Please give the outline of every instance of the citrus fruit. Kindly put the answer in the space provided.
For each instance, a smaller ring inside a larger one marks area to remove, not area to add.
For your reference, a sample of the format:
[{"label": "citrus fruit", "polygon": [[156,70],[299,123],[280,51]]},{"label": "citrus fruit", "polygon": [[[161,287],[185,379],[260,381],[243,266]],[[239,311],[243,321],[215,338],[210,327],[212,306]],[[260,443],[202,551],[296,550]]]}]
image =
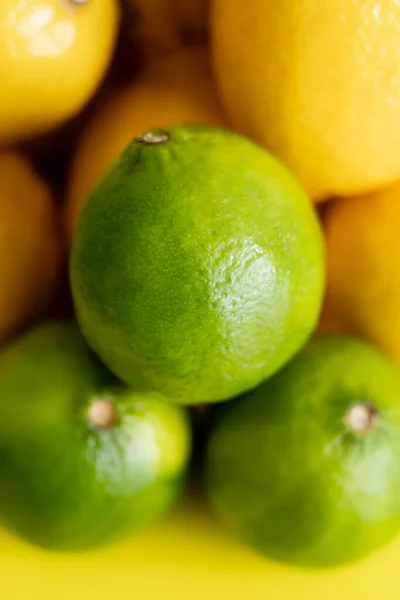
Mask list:
[{"label": "citrus fruit", "polygon": [[381,346],[384,350],[392,355],[400,366],[400,274],[398,268],[400,253],[398,234],[400,226],[400,182],[382,190],[350,199],[341,199],[332,203],[325,216],[325,224],[328,258],[328,288],[324,311],[324,323],[330,322],[332,329],[339,331],[353,331]]},{"label": "citrus fruit", "polygon": [[47,185],[34,171],[22,155],[18,153],[2,151],[0,155],[0,343],[4,342],[7,337],[36,317],[44,313],[52,301],[59,279],[61,268],[61,252],[60,235],[57,220],[55,203],[51,192]]},{"label": "citrus fruit", "polygon": [[400,50],[399,24],[400,20],[400,3],[396,0],[366,1],[328,0],[321,2],[314,0],[212,0],[212,23],[213,51],[216,72],[224,102],[236,126],[272,151],[290,168],[313,198],[322,199],[331,195],[348,195],[362,193],[400,177],[400,163],[397,156],[400,133],[400,64],[398,57]]},{"label": "citrus fruit", "polygon": [[209,0],[128,0],[133,11],[133,20],[132,33],[138,44],[139,49],[146,58],[154,57],[194,42],[205,41],[207,37]]},{"label": "citrus fruit", "polygon": [[67,236],[70,240],[86,197],[102,172],[118,155],[134,136],[153,127],[161,127],[183,123],[202,123],[214,125],[224,125],[225,121],[214,87],[211,69],[205,47],[197,46],[183,51],[179,51],[154,61],[146,67],[139,79],[122,91],[118,93],[100,110],[89,124],[82,137],[73,162],[68,189],[65,219]]},{"label": "citrus fruit", "polygon": [[180,408],[165,404],[154,394],[143,395],[123,385],[112,377],[89,351],[75,324],[66,321],[51,323],[31,331],[3,352],[0,358],[0,515],[4,524],[31,542],[50,549],[63,550],[83,549],[110,541],[142,527],[163,513],[177,498],[181,489],[188,460],[190,441],[187,415]]},{"label": "citrus fruit", "polygon": [[224,400],[254,386],[277,369],[295,353],[312,332],[319,312],[324,283],[323,243],[319,224],[311,204],[301,188],[284,167],[260,147],[230,131],[206,126],[189,125],[152,130],[136,138],[105,173],[89,197],[82,214],[74,240],[70,273],[77,316],[89,344],[121,379],[142,389],[156,390],[174,401],[193,404]]},{"label": "citrus fruit", "polygon": [[259,551],[276,560],[312,567],[330,567],[360,559],[390,539],[400,527],[400,475],[398,467],[400,456],[400,372],[375,348],[352,338],[327,336],[314,339],[281,371],[254,391],[232,403],[219,407],[208,442],[205,464],[208,496],[218,516],[232,531]]},{"label": "citrus fruit", "polygon": [[1,69],[0,94],[0,143],[11,142],[48,130],[78,112],[95,90],[111,58],[118,27],[119,15],[119,5],[117,0],[35,0],[3,0],[0,4],[0,43]]}]

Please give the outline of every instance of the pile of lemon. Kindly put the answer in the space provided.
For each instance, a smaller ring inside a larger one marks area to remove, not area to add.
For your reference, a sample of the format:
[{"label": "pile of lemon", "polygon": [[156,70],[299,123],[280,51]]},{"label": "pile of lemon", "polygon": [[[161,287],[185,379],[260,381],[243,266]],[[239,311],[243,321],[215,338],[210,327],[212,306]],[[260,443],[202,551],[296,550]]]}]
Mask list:
[{"label": "pile of lemon", "polygon": [[400,250],[400,7],[398,0],[324,0],[1,0],[0,13],[0,519],[11,530],[31,542],[52,550],[78,550],[108,543],[152,523],[179,499],[193,472],[200,470],[205,494],[219,520],[245,542],[275,560],[314,567],[333,566],[361,559],[400,532],[400,272],[396,265]]}]

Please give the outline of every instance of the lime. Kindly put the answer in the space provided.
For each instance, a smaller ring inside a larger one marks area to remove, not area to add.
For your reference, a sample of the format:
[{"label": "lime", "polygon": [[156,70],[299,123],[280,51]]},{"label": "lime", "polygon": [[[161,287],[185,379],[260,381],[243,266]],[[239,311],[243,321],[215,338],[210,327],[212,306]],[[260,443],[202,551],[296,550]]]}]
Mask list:
[{"label": "lime", "polygon": [[264,554],[276,560],[314,567],[325,567],[350,562],[365,556],[390,539],[400,527],[400,372],[373,347],[351,338],[323,337],[311,341],[286,367],[256,390],[232,403],[219,407],[207,447],[205,465],[208,496],[217,515],[237,535]]},{"label": "lime", "polygon": [[107,366],[123,380],[141,389],[158,391],[173,401],[192,404],[225,400],[255,386],[285,363],[304,343],[314,328],[320,309],[324,280],[323,242],[319,225],[312,206],[299,185],[279,162],[260,147],[230,131],[203,126],[178,126],[163,130],[154,130],[136,138],[106,172],[88,198],[74,239],[71,266],[71,282],[78,319],[85,337]]},{"label": "lime", "polygon": [[30,332],[0,355],[0,515],[5,525],[31,542],[50,549],[63,550],[84,549],[110,541],[144,526],[163,513],[178,497],[183,484],[189,454],[190,442],[187,416],[183,409],[163,403],[153,394],[139,394],[114,379],[89,351],[74,323],[64,322],[48,324]]}]

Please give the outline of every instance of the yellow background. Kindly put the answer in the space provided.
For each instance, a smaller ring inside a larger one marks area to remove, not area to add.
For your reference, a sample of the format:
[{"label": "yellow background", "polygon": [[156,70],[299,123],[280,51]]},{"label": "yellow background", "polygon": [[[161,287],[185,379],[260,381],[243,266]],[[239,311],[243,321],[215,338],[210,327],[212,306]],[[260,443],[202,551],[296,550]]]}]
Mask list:
[{"label": "yellow background", "polygon": [[13,538],[4,532],[0,532],[0,600],[230,600],[378,600],[398,600],[400,596],[400,538],[362,563],[343,569],[327,572],[299,570],[275,564],[257,556],[223,531],[201,503],[190,500],[182,504],[159,524],[128,541],[102,551],[74,555],[54,554],[34,549]]}]

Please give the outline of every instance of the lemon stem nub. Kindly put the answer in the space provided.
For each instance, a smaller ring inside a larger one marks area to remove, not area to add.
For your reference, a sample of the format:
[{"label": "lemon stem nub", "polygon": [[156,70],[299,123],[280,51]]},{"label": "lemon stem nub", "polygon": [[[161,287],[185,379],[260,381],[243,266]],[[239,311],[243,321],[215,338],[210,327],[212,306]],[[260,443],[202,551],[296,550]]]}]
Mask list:
[{"label": "lemon stem nub", "polygon": [[94,399],[89,408],[87,414],[89,422],[91,425],[100,429],[107,429],[111,428],[114,424],[116,420],[117,416],[117,412],[115,407],[113,403],[109,400],[98,398],[99,399]]},{"label": "lemon stem nub", "polygon": [[367,433],[374,429],[377,421],[377,412],[369,403],[359,403],[353,405],[348,411],[345,418],[346,424],[349,430],[356,434],[362,435]]},{"label": "lemon stem nub", "polygon": [[146,145],[153,145],[166,143],[170,138],[170,134],[166,131],[161,130],[157,131],[149,131],[144,134],[137,137],[136,140],[140,143]]}]

